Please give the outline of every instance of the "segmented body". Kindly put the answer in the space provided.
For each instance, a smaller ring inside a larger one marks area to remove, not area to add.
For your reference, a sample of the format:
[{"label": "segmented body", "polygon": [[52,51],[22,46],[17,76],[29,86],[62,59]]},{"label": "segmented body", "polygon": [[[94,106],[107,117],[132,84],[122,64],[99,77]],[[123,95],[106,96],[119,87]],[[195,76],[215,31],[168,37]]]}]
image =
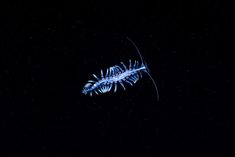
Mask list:
[{"label": "segmented body", "polygon": [[144,72],[148,75],[152,82],[156,91],[157,100],[159,101],[159,97],[158,90],[156,83],[152,76],[151,76],[147,67],[146,63],[144,63],[142,56],[138,48],[134,42],[129,38],[127,36],[127,40],[129,40],[138,52],[140,59],[141,62],[135,61],[133,65],[132,64],[130,59],[129,62],[129,67],[128,69],[122,61],[121,63],[122,67],[117,65],[111,67],[106,70],[106,75],[104,76],[102,69],[101,72],[101,78],[98,78],[94,73],[93,75],[96,79],[96,81],[92,80],[89,80],[87,84],[86,83],[82,91],[83,94],[88,94],[92,95],[93,92],[97,94],[110,92],[111,91],[113,86],[114,86],[114,92],[118,91],[117,90],[117,84],[119,83],[125,91],[125,83],[132,85],[134,85],[141,77],[142,79],[142,72]]},{"label": "segmented body", "polygon": [[117,65],[111,67],[106,70],[106,72],[105,77],[102,70],[101,71],[101,78],[98,78],[94,73],[93,76],[95,77],[96,81],[92,80],[89,80],[87,84],[85,85],[83,90],[82,93],[85,94],[89,94],[92,96],[93,92],[97,94],[110,92],[112,89],[113,88],[115,93],[117,91],[117,87],[118,83],[121,85],[124,90],[126,89],[125,86],[126,83],[131,85],[132,87],[141,77],[142,79],[142,72],[147,72],[147,68],[143,63],[139,65],[139,62],[135,60],[133,66],[130,59],[129,61],[129,67],[128,69],[122,61],[121,63],[122,67]]}]

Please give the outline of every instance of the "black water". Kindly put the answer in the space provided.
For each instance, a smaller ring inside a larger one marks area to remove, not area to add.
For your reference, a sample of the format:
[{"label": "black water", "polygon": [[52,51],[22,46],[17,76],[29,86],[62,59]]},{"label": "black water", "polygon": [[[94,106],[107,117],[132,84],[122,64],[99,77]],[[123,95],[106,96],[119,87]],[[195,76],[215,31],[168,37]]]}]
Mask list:
[{"label": "black water", "polygon": [[[1,125],[3,148],[3,156],[67,156],[80,156],[92,154],[103,156],[121,156],[138,154],[142,156],[183,153],[189,152],[189,155],[205,151],[212,152],[223,152],[223,145],[228,144],[227,150],[232,146],[228,143],[233,142],[232,131],[232,93],[232,59],[231,34],[232,8],[230,3],[215,1],[138,2],[131,3],[123,2],[101,2],[89,1],[73,3],[45,3],[39,2],[3,4],[1,10],[0,43],[0,59],[1,71],[0,76],[1,84],[0,88],[1,108]],[[110,93],[92,97],[82,95],[81,90],[93,73],[100,76],[100,69],[106,70],[110,66],[119,65],[122,60],[127,65],[129,59],[139,60],[138,54],[133,46],[125,37],[131,38],[139,48],[150,70],[152,76],[156,81],[161,101],[156,100],[156,92],[150,79],[146,75],[133,86],[126,85],[126,92],[119,85],[117,93]]]}]

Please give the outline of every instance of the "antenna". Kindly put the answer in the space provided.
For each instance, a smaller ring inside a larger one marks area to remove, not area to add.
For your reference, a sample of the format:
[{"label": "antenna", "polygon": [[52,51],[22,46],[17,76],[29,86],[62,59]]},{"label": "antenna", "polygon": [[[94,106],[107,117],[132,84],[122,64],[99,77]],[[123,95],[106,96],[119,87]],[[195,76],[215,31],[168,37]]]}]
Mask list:
[{"label": "antenna", "polygon": [[[153,83],[157,94],[157,101],[159,101],[159,94],[156,82],[155,81],[151,75],[148,71],[149,70],[144,71],[146,72]],[[144,63],[142,56],[138,48],[134,42],[128,37],[126,37],[128,41],[129,40],[131,42],[137,51],[141,60],[142,64],[144,64],[146,66]]]},{"label": "antenna", "polygon": [[138,48],[134,42],[128,37],[126,37],[133,45],[137,51],[140,57],[142,63],[144,64],[142,56]]},{"label": "antenna", "polygon": [[159,94],[157,86],[155,81],[152,77],[149,72],[146,71],[146,72],[152,81],[155,87],[155,88],[157,95],[157,99],[159,102]]}]

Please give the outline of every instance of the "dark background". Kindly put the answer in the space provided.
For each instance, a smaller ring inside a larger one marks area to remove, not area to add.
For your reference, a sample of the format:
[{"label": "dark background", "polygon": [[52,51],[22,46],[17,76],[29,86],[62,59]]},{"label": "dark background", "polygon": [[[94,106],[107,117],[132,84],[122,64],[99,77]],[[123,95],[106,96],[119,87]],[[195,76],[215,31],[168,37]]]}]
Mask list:
[{"label": "dark background", "polygon": [[[11,156],[15,153],[19,156],[78,156],[82,154],[101,154],[109,156],[120,156],[138,153],[147,155],[151,153],[155,155],[189,151],[193,154],[203,151],[213,152],[222,151],[222,145],[228,144],[228,148],[233,147],[229,143],[234,140],[230,135],[232,126],[231,93],[232,59],[231,51],[232,9],[231,4],[224,2],[203,0],[205,1],[195,1],[190,2],[178,1],[135,2],[131,3],[117,1],[103,2],[89,1],[73,3],[66,2],[48,3],[40,2],[1,4],[0,48],[1,82],[0,90],[1,104],[1,131],[3,147],[1,147],[3,156]],[[123,91],[119,86],[117,93],[110,93],[92,97],[82,95],[81,90],[93,73],[100,75],[100,69],[106,70],[109,66],[118,65],[122,60],[126,65],[129,59],[139,60],[138,54],[126,37],[130,37],[138,46],[158,86],[161,101],[156,101],[156,93],[152,83],[146,75],[133,87],[126,85],[127,91]]]}]

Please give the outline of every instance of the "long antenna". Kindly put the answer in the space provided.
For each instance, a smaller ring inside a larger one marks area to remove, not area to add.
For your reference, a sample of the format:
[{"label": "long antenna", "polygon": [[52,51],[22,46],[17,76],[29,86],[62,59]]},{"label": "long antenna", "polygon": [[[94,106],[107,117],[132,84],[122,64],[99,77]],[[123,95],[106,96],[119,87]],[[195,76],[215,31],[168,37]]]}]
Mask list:
[{"label": "long antenna", "polygon": [[137,51],[140,57],[142,63],[144,64],[142,56],[138,48],[134,42],[128,37],[126,37],[133,45]]},{"label": "long antenna", "polygon": [[157,95],[157,99],[159,102],[159,94],[157,86],[155,81],[152,77],[149,72],[146,71],[146,72],[152,81],[155,87],[155,88]]},{"label": "long antenna", "polygon": [[[157,95],[157,99],[159,102],[159,94],[156,82],[155,81],[148,71],[146,70],[145,72],[147,73],[154,85]],[[140,57],[142,64],[144,64],[142,56],[138,48],[134,42],[128,37],[126,37],[133,45],[137,51]]]}]

